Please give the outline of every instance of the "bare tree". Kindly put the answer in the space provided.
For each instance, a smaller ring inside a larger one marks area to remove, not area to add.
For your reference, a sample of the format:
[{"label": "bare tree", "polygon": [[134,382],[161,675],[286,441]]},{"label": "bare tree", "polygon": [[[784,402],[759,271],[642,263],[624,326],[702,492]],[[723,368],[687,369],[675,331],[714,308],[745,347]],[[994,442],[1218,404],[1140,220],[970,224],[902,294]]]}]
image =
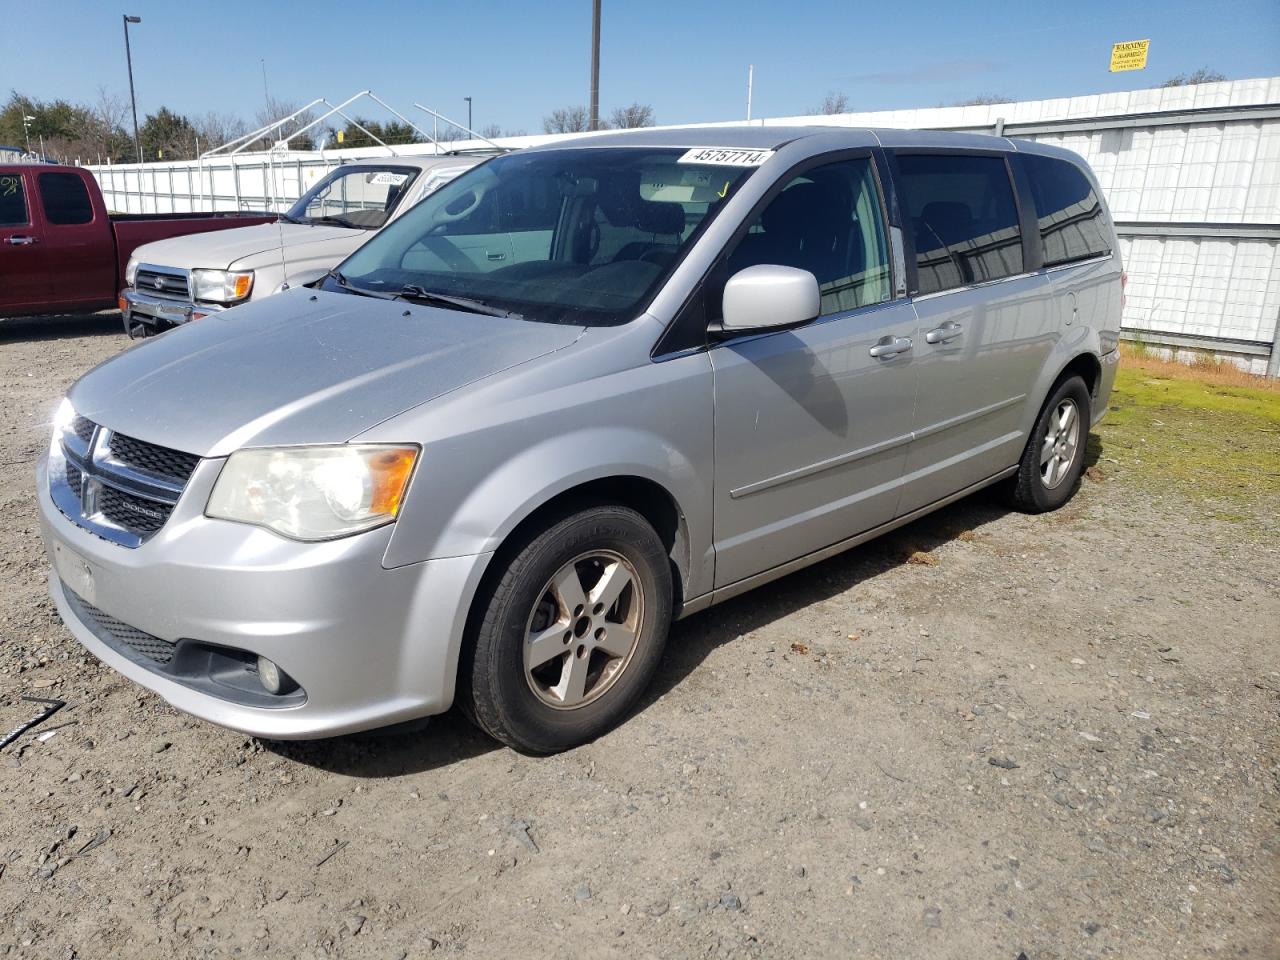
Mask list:
[{"label": "bare tree", "polygon": [[211,111],[193,120],[193,125],[200,140],[201,152],[226,144],[250,132],[250,127],[244,119],[233,114]]},{"label": "bare tree", "polygon": [[103,159],[123,159],[125,152],[132,149],[131,140],[125,126],[129,113],[128,103],[123,97],[112,93],[102,84],[97,89],[97,99],[86,107],[80,118],[77,131],[87,160],[90,156]]},{"label": "bare tree", "polygon": [[825,115],[835,115],[849,112],[850,102],[848,95],[842,92],[832,92],[827,93],[822,103],[813,113]]},{"label": "bare tree", "polygon": [[961,106],[994,105],[1015,102],[1013,98],[1002,95],[994,94],[979,94],[953,103],[952,106]]},{"label": "bare tree", "polygon": [[585,132],[589,129],[589,123],[588,112],[583,105],[555,109],[548,115],[543,118],[543,128],[547,134]]},{"label": "bare tree", "polygon": [[651,105],[634,102],[628,106],[616,108],[612,111],[611,118],[612,126],[621,129],[626,129],[650,127],[655,125],[654,111]]},{"label": "bare tree", "polygon": [[1165,88],[1224,81],[1228,78],[1224,74],[1206,67],[1202,67],[1189,74],[1181,73],[1163,82],[1160,86]]},{"label": "bare tree", "polygon": [[[255,127],[262,127],[283,119],[298,111],[301,105],[295,101],[278,99],[271,96],[255,115]],[[288,123],[281,126],[270,132],[261,140],[256,142],[254,146],[265,149],[299,130],[314,119],[311,112],[307,110]],[[311,149],[313,145],[311,136],[304,135],[291,140],[291,147],[295,149]]]}]

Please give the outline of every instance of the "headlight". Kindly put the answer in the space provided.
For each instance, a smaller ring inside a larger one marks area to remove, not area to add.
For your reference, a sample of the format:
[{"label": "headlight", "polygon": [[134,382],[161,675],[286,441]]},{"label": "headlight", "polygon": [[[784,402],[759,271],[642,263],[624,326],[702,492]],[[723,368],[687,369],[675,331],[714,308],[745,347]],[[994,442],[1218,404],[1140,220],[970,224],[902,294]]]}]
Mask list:
[{"label": "headlight", "polygon": [[126,266],[124,278],[125,286],[130,287],[134,286],[138,267],[138,261],[136,257],[131,257]]},{"label": "headlight", "polygon": [[394,521],[419,452],[417,447],[374,445],[338,445],[329,446],[242,450],[232,454],[220,472],[206,508],[206,516],[260,525],[293,539],[308,541],[334,539]]},{"label": "headlight", "polygon": [[193,295],[194,300],[228,304],[246,299],[251,292],[254,276],[253,271],[230,272],[221,270],[197,269],[192,271]]},{"label": "headlight", "polygon": [[55,442],[64,434],[70,430],[76,414],[68,398],[63,397],[55,412],[53,420],[53,433]]}]

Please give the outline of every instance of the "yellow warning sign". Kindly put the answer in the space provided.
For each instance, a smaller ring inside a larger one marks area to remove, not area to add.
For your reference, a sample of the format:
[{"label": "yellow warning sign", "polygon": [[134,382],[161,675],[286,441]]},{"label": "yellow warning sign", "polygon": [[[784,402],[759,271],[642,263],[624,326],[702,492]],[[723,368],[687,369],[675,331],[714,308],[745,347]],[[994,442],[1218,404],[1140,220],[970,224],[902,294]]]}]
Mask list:
[{"label": "yellow warning sign", "polygon": [[[338,130],[336,138],[338,143],[340,144],[344,142],[344,130]],[[1145,60],[1145,53],[1144,55],[1144,62]]]},{"label": "yellow warning sign", "polygon": [[1119,72],[1145,69],[1150,43],[1149,39],[1121,42],[1113,44],[1109,72]]}]

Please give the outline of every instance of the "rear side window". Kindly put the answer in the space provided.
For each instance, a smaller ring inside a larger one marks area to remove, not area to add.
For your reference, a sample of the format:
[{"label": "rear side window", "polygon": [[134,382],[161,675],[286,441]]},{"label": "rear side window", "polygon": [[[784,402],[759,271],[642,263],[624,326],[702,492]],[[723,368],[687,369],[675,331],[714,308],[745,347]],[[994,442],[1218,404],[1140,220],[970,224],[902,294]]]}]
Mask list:
[{"label": "rear side window", "polygon": [[907,220],[915,241],[919,294],[923,295],[1014,275],[1023,272],[1023,255],[1014,192],[1003,157],[934,154],[930,155],[898,155],[901,192],[905,201]]},{"label": "rear side window", "polygon": [[1111,246],[1102,205],[1085,174],[1070,161],[1024,153],[1020,158],[1028,177],[1044,249],[1045,267],[1110,254]]},{"label": "rear side window", "polygon": [[29,223],[23,180],[19,175],[0,175],[0,227],[22,226]]},{"label": "rear side window", "polygon": [[55,225],[71,225],[87,223],[93,219],[93,209],[86,187],[78,175],[66,173],[41,173],[38,179],[39,189],[47,223]]}]

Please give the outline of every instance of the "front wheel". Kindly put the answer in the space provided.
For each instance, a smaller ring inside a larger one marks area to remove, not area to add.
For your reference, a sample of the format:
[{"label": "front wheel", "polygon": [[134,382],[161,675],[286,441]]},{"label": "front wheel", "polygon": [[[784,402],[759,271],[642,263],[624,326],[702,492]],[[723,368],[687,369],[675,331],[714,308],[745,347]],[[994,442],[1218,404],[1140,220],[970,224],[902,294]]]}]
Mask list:
[{"label": "front wheel", "polygon": [[530,753],[554,753],[590,741],[623,720],[650,681],[660,659],[671,618],[672,585],[669,561],[659,536],[638,512],[619,506],[598,506],[571,515],[544,529],[511,555],[481,603],[485,604],[474,633],[470,675],[463,693],[474,721],[490,735],[513,748]]},{"label": "front wheel", "polygon": [[1072,376],[1061,382],[1050,395],[1037,419],[1009,489],[1009,499],[1015,508],[1028,513],[1048,512],[1059,508],[1074,495],[1083,469],[1085,446],[1091,418],[1091,397],[1082,377]]}]

